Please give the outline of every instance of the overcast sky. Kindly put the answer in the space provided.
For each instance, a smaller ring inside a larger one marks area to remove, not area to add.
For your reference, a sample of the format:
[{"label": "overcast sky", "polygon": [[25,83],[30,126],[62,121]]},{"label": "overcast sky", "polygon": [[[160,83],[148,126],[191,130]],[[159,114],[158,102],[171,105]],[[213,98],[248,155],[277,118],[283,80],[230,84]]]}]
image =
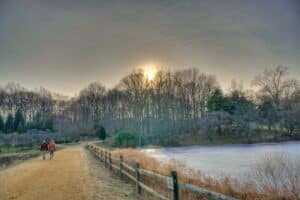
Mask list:
[{"label": "overcast sky", "polygon": [[35,88],[42,86],[54,91],[69,95],[73,95],[89,83],[98,80],[108,87],[113,87],[122,77],[135,68],[149,63],[153,63],[160,67],[175,69],[194,67],[203,72],[215,74],[224,88],[228,87],[232,79],[242,80],[246,85],[258,73],[262,72],[264,68],[273,68],[280,64],[289,66],[293,76],[300,78],[300,0],[255,0],[251,1],[215,0],[200,1],[150,0],[125,1],[75,0],[0,0],[0,86],[12,81],[21,83],[24,87]]}]

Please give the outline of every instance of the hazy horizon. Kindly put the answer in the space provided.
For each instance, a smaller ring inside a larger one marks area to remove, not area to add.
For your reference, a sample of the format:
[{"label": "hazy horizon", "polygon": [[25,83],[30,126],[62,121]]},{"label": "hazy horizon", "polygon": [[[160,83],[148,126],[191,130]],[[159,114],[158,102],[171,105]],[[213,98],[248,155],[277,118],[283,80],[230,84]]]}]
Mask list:
[{"label": "hazy horizon", "polygon": [[166,68],[171,70],[191,68],[197,68],[201,72],[217,75],[217,79],[225,90],[229,87],[232,79],[242,80],[246,87],[256,74],[260,73],[266,68],[275,68],[278,64],[288,66],[293,77],[300,77],[300,39],[300,4],[298,0],[276,1],[217,1],[172,1],[168,0],[156,1],[98,1],[94,0],[80,1],[54,0],[50,1],[36,0],[25,1],[9,0],[1,0],[0,5],[0,85],[4,85],[10,82],[16,82],[27,88],[33,89],[42,86],[52,91],[69,96],[73,96],[90,83],[98,80],[108,88],[113,87],[127,74],[136,68],[140,68],[150,64],[154,65],[158,68]]}]

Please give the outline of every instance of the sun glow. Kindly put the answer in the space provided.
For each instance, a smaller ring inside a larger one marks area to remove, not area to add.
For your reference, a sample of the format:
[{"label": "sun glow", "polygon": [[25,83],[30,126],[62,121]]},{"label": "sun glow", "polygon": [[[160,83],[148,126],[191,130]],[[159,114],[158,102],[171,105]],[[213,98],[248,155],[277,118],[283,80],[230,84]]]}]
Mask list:
[{"label": "sun glow", "polygon": [[144,68],[144,76],[148,79],[146,80],[150,81],[154,80],[157,71],[155,67],[151,65],[152,66],[148,66]]}]

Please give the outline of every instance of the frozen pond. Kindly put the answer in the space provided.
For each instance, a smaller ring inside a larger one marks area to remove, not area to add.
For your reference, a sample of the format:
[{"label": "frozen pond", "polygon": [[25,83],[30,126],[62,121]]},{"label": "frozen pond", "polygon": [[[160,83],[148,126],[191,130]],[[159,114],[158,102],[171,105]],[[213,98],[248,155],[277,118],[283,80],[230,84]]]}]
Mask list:
[{"label": "frozen pond", "polygon": [[196,146],[192,147],[160,148],[161,149],[143,149],[143,151],[162,162],[168,162],[175,160],[189,168],[198,169],[208,175],[214,176],[219,174],[223,174],[234,177],[238,177],[247,174],[255,164],[261,160],[267,155],[277,153],[283,153],[300,158],[300,142],[287,142],[283,143],[251,144],[234,145],[230,145],[199,147]]}]

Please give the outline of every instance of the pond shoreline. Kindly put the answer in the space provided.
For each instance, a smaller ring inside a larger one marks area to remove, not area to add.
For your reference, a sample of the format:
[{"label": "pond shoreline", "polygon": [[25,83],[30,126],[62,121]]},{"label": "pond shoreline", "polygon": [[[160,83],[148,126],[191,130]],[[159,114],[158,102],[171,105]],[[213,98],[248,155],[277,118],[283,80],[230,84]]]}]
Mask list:
[{"label": "pond shoreline", "polygon": [[213,176],[221,174],[225,174],[227,176],[239,177],[242,175],[247,175],[255,165],[267,156],[275,154],[285,154],[289,156],[295,156],[300,157],[300,141],[286,141],[288,142],[274,143],[266,143],[244,144],[230,144],[214,146],[197,146],[175,147],[149,148],[141,148],[140,151],[143,152],[161,162],[170,163],[175,162],[180,164],[184,164],[185,167],[189,169],[200,170],[209,176]]},{"label": "pond shoreline", "polygon": [[217,143],[208,144],[210,143],[205,144],[201,144],[183,145],[175,145],[171,146],[165,145],[166,146],[160,145],[148,145],[140,147],[136,147],[139,149],[150,149],[148,148],[154,149],[173,148],[184,148],[203,147],[224,147],[228,146],[251,145],[260,145],[277,144],[281,144],[299,142],[300,140],[300,138],[293,139],[277,140],[265,140],[257,142],[247,143],[248,142],[234,143]]}]

